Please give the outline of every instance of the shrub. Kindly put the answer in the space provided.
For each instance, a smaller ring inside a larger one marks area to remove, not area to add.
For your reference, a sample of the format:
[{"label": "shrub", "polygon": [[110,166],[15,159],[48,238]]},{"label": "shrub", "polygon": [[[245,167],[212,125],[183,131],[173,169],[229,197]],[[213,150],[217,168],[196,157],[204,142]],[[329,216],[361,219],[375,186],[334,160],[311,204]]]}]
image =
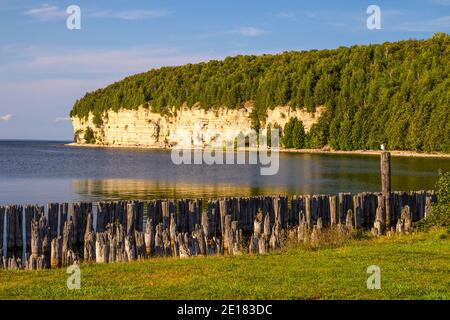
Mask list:
[{"label": "shrub", "polygon": [[87,144],[94,144],[96,141],[94,133],[92,129],[93,128],[87,127],[84,134],[84,139]]},{"label": "shrub", "polygon": [[439,173],[439,177],[435,185],[435,189],[437,196],[437,202],[432,205],[432,209],[430,214],[426,218],[422,220],[418,223],[418,228],[424,229],[428,229],[432,227],[450,227],[450,172],[443,173],[441,170]]},{"label": "shrub", "polygon": [[102,116],[101,114],[95,113],[93,118],[93,122],[96,127],[99,128],[103,125],[103,121]]},{"label": "shrub", "polygon": [[80,139],[80,134],[83,132],[81,131],[83,130],[79,129],[75,131],[74,136],[74,142],[77,143],[78,143]]},{"label": "shrub", "polygon": [[300,149],[304,147],[305,139],[305,130],[302,122],[295,117],[292,117],[286,124],[283,131],[282,143],[285,148],[291,148]]}]

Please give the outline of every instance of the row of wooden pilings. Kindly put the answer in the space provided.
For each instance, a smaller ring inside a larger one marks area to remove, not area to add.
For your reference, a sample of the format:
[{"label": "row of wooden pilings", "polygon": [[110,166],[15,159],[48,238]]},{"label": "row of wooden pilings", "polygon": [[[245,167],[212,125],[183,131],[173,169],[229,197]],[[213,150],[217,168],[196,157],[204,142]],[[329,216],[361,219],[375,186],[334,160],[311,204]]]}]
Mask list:
[{"label": "row of wooden pilings", "polygon": [[288,231],[298,232],[298,240],[303,241],[322,228],[336,226],[346,230],[353,229],[371,230],[377,236],[389,231],[409,232],[414,222],[426,217],[436,197],[433,192],[390,192],[388,202],[382,193],[341,193],[337,195],[265,196],[239,198],[227,198],[204,201],[196,199],[158,200],[148,202],[128,201],[89,203],[52,203],[46,207],[35,205],[20,206],[16,205],[0,206],[0,268],[13,269],[38,269],[62,267],[83,261],[100,263],[128,261],[156,256],[173,256],[186,257],[200,255],[255,253],[263,253],[281,248],[284,233]]}]

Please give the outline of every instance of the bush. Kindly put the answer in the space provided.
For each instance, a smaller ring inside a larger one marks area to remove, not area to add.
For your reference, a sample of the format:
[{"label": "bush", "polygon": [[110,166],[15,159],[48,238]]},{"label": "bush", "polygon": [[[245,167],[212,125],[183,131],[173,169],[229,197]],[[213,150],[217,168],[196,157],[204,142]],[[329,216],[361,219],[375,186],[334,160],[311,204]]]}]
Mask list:
[{"label": "bush", "polygon": [[94,144],[96,141],[94,133],[92,129],[93,128],[87,127],[84,134],[84,139],[87,144]]},{"label": "bush", "polygon": [[96,127],[99,128],[103,125],[103,121],[102,116],[101,114],[95,113],[93,118],[93,122]]},{"label": "bush", "polygon": [[319,118],[318,122],[314,124],[306,135],[305,140],[305,148],[314,149],[320,149],[327,145],[328,141],[329,133],[329,129],[328,125],[330,117],[329,111]]},{"label": "bush", "polygon": [[432,227],[450,227],[450,172],[443,173],[440,170],[439,177],[435,185],[435,189],[437,196],[437,202],[432,205],[432,209],[430,214],[425,219],[421,220],[418,224],[418,228],[423,229],[428,229]]},{"label": "bush", "polygon": [[75,143],[79,143],[80,137],[81,132],[82,134],[82,130],[78,129],[80,130],[76,130],[74,134],[74,141]]},{"label": "bush", "polygon": [[295,117],[290,119],[288,123],[284,127],[282,139],[282,143],[285,148],[291,148],[300,149],[304,147],[305,139],[305,132],[304,128],[303,123]]}]

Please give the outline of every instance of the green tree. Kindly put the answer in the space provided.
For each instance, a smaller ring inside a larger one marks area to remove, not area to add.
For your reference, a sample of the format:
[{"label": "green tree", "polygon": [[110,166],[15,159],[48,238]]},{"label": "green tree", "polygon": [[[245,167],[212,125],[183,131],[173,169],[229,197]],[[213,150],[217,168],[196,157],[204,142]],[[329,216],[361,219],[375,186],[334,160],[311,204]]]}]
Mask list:
[{"label": "green tree", "polygon": [[91,127],[87,127],[84,134],[84,139],[87,144],[95,144],[96,140],[95,137],[94,132]]},{"label": "green tree", "polygon": [[93,118],[93,122],[96,127],[100,128],[103,124],[102,114],[96,113],[95,113]]},{"label": "green tree", "polygon": [[305,130],[302,122],[300,121],[296,121],[292,133],[292,142],[293,148],[298,149],[304,148],[305,138]]},{"label": "green tree", "polygon": [[283,130],[282,143],[285,148],[291,148],[300,149],[304,147],[305,141],[305,130],[302,122],[295,117],[292,117],[286,124]]},{"label": "green tree", "polygon": [[292,141],[293,132],[295,124],[296,118],[293,118],[287,122],[284,127],[281,142],[282,140],[282,145],[286,148],[292,148],[294,147]]}]

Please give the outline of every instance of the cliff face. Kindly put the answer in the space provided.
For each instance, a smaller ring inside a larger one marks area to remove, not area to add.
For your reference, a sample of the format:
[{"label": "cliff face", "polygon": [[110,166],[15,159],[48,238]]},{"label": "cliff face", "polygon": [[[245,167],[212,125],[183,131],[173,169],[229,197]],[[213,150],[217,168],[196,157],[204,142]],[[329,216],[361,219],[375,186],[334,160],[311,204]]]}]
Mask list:
[{"label": "cliff face", "polygon": [[[94,116],[90,114],[88,120],[72,116],[72,121],[75,134],[76,142],[81,144],[86,143],[85,134],[87,129],[92,128],[97,145],[166,148],[175,146],[182,147],[191,147],[193,142],[200,134],[203,145],[214,143],[218,136],[231,141],[241,132],[246,136],[251,130],[251,121],[250,117],[252,106],[247,105],[240,109],[230,109],[222,108],[208,111],[198,108],[183,108],[172,112],[169,116],[151,112],[148,108],[140,107],[136,110],[122,109],[118,112],[108,111],[102,120],[103,124],[99,126],[94,125]],[[307,132],[316,121],[325,110],[325,107],[318,107],[315,113],[310,113],[303,110],[291,110],[286,106],[282,106],[267,111],[266,126],[278,124],[282,129],[291,117],[296,117],[303,122]]]}]

